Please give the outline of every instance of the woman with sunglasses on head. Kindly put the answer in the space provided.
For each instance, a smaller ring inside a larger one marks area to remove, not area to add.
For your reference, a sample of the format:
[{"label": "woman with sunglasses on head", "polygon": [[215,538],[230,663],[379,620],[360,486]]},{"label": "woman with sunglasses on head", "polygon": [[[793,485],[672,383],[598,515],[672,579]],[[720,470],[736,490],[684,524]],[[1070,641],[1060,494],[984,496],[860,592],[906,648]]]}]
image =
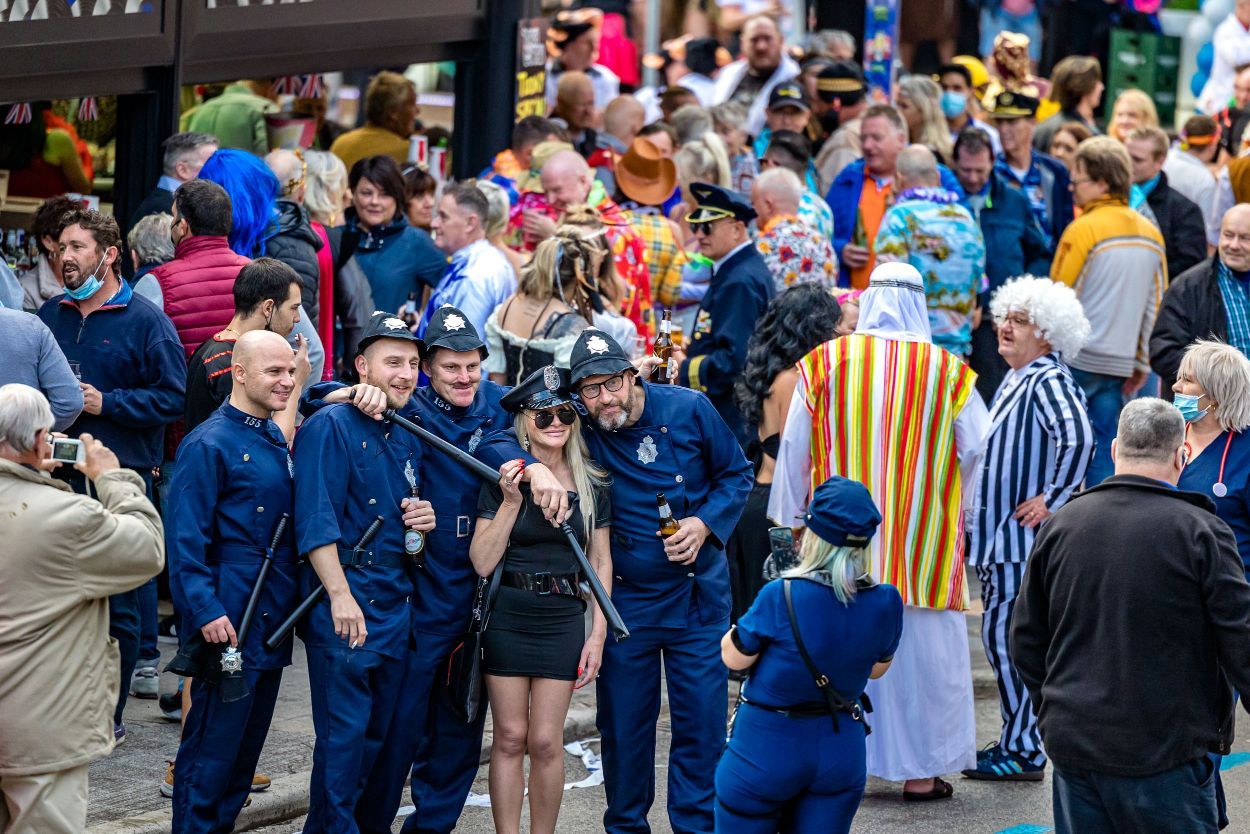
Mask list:
[{"label": "woman with sunglasses on head", "polygon": [[[530,831],[536,834],[554,833],[564,785],[563,728],[573,691],[596,679],[608,626],[600,608],[595,606],[590,636],[584,638],[585,602],[580,598],[578,561],[566,536],[548,520],[532,498],[521,460],[513,460],[500,467],[500,482],[483,487],[470,557],[479,576],[502,572],[484,636],[484,672],[494,725],[489,787],[495,829],[504,834],[519,834],[523,798],[525,794],[524,755],[529,752]],[[569,490],[580,496],[567,520],[605,588],[611,591],[612,567],[609,545],[611,511],[608,474],[589,457],[569,391],[567,371],[548,365],[535,371],[500,401],[513,415],[517,441]]]}]

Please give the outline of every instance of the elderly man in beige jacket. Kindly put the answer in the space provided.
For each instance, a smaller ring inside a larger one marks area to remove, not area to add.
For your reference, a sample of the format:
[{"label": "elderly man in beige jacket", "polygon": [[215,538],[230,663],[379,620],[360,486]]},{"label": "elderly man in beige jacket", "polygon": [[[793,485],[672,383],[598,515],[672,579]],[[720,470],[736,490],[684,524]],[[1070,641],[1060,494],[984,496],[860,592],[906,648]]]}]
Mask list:
[{"label": "elderly man in beige jacket", "polygon": [[0,678],[0,831],[10,834],[79,834],[86,829],[88,763],[110,752],[114,743],[112,720],[119,682],[118,644],[108,633],[108,596],[134,589],[159,572],[163,564],[163,529],[138,473],[120,468],[116,455],[85,433],[86,461],[76,466],[93,482],[98,500],[71,492],[66,485],[46,475],[53,419],[47,399],[36,389],[18,383],[0,386]]}]

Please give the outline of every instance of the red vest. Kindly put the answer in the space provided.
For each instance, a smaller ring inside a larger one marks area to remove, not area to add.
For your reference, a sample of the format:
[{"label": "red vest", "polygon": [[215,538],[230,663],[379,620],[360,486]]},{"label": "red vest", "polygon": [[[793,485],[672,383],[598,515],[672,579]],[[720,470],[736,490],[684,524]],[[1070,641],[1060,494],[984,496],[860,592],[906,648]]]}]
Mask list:
[{"label": "red vest", "polygon": [[188,236],[177,244],[173,260],[154,269],[151,274],[157,279],[162,291],[165,311],[173,323],[188,359],[203,342],[227,326],[234,315],[233,284],[240,271],[251,260],[232,251],[225,236]]}]

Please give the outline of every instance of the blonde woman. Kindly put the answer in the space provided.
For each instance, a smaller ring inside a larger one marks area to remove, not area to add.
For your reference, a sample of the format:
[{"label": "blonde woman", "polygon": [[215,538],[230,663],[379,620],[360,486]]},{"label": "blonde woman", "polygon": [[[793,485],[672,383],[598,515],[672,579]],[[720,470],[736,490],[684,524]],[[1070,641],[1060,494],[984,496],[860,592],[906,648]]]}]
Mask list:
[{"label": "blonde woman", "polygon": [[949,128],[940,107],[941,88],[931,78],[915,75],[906,77],[900,82],[895,101],[896,107],[907,123],[910,143],[924,145],[930,148],[943,164],[949,164],[952,158],[952,141]]},{"label": "blonde woman", "polygon": [[[573,691],[596,679],[608,626],[600,608],[595,605],[590,636],[584,638],[585,603],[579,596],[579,566],[568,539],[546,519],[523,480],[523,461],[504,463],[499,482],[482,488],[470,558],[479,576],[501,572],[498,590],[483,638],[485,679],[494,720],[489,789],[496,832],[518,834],[525,791],[524,756],[529,752],[530,833],[554,834],[563,792],[563,728]],[[580,496],[567,521],[605,588],[611,591],[612,565],[609,547],[611,508],[607,473],[589,457],[568,386],[568,373],[549,365],[535,371],[500,401],[514,417],[516,439],[570,491]]]},{"label": "blonde woman", "polygon": [[517,385],[537,368],[550,364],[568,368],[573,344],[580,333],[589,326],[593,315],[589,292],[593,287],[593,245],[582,238],[579,231],[562,234],[558,234],[539,243],[531,260],[521,271],[517,291],[491,314],[485,326],[489,354],[482,367],[491,380],[504,385]]},{"label": "blonde woman", "polygon": [[[318,309],[318,318],[314,324],[323,345],[334,345],[335,295],[335,273],[328,230],[342,223],[344,208],[349,202],[348,174],[342,161],[332,153],[312,150],[302,152],[305,169],[305,191],[303,204],[308,212],[311,227],[322,243],[317,253],[318,269],[318,298],[323,300]],[[334,372],[333,362],[326,362],[322,374],[322,381],[332,380]]]},{"label": "blonde woman", "polygon": [[[866,682],[886,674],[902,635],[903,603],[896,588],[872,583],[868,545],[882,518],[865,485],[835,475],[815,489],[808,507],[798,566],[763,587],[751,608],[722,639],[722,660],[732,670],[750,670],[732,723],[731,738],[716,770],[716,832],[786,831],[795,834],[849,833],[866,781]],[[949,792],[939,794],[904,794],[905,798],[944,798]],[[814,682],[819,674],[831,683],[823,690]]]},{"label": "blonde woman", "polygon": [[562,217],[559,232],[578,235],[590,245],[590,273],[602,302],[602,310],[594,309],[592,325],[611,334],[616,341],[625,348],[631,359],[640,357],[645,349],[645,342],[640,341],[637,326],[620,312],[629,306],[626,301],[632,288],[617,274],[610,246],[605,234],[606,228],[598,211],[586,204],[569,207]]},{"label": "blonde woman", "polygon": [[1160,127],[1156,108],[1151,98],[1140,89],[1130,88],[1121,92],[1115,101],[1108,130],[1110,136],[1121,143],[1125,142],[1130,132],[1140,127]]},{"label": "blonde woman", "polygon": [[518,277],[529,256],[509,246],[505,239],[508,233],[508,229],[511,206],[507,192],[499,185],[489,180],[479,179],[475,183],[479,190],[486,196],[489,208],[488,219],[484,229],[486,239],[506,257]]}]

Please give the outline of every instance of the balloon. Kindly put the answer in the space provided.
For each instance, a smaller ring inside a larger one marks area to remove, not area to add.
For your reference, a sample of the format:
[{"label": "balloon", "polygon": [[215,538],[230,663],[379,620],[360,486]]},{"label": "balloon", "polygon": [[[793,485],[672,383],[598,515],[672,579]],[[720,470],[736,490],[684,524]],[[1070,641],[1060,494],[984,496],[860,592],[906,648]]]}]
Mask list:
[{"label": "balloon", "polygon": [[1204,74],[1209,75],[1213,66],[1214,56],[1214,48],[1213,43],[1209,42],[1204,44],[1198,51],[1196,60],[1199,71]]},{"label": "balloon", "polygon": [[1192,94],[1196,97],[1200,97],[1208,79],[1208,74],[1199,70],[1191,77],[1190,86]]},{"label": "balloon", "polygon": [[1213,36],[1214,28],[1211,22],[1204,17],[1200,16],[1195,16],[1188,26],[1186,30],[1184,38],[1187,43],[1197,46],[1210,42]]},{"label": "balloon", "polygon": [[1201,10],[1202,16],[1214,26],[1221,22],[1232,12],[1236,0],[1206,0],[1202,3]]}]

